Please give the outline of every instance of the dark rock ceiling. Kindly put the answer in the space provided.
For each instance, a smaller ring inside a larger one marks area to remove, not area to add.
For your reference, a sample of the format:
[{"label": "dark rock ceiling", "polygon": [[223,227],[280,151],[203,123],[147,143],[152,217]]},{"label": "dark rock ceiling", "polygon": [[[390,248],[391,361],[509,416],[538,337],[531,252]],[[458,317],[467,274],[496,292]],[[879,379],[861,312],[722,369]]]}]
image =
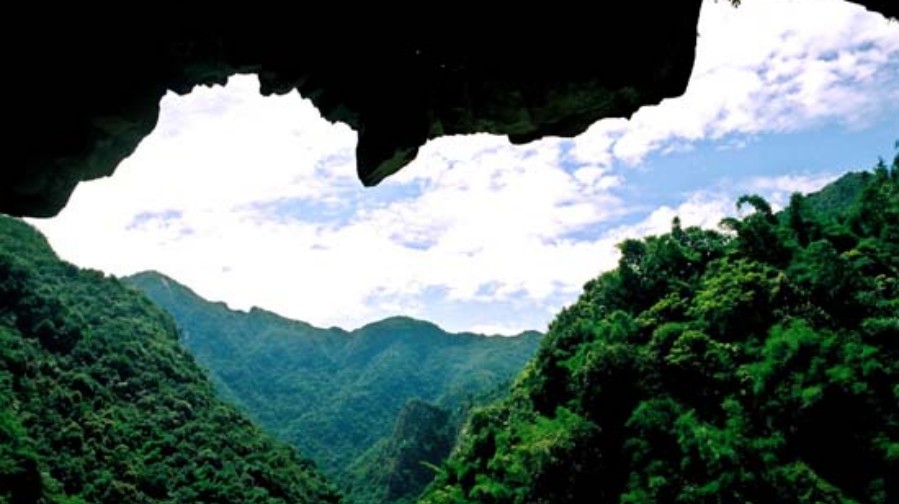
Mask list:
[{"label": "dark rock ceiling", "polygon": [[[519,9],[502,18],[480,19],[455,5],[452,19],[441,17],[438,11],[381,16],[389,21],[366,20],[362,28],[309,15],[301,20],[281,13],[231,12],[217,18],[165,16],[137,9],[127,14],[107,12],[94,16],[50,9],[9,17],[3,43],[7,103],[4,107],[7,141],[14,154],[0,172],[0,212],[16,215],[50,216],[62,209],[78,182],[112,174],[116,167],[156,125],[161,97],[169,90],[186,94],[196,85],[222,84],[234,73],[258,73],[264,95],[294,91],[312,100],[326,119],[346,123],[358,132],[357,167],[361,182],[372,186],[409,163],[426,140],[444,135],[484,132],[507,135],[512,142],[527,142],[547,135],[574,136],[604,117],[629,117],[639,107],[684,93],[693,65],[700,0],[674,2],[624,2],[600,5],[598,14],[583,7],[566,9],[561,3],[536,12]],[[858,2],[895,18],[899,12],[899,1],[868,0]]]}]

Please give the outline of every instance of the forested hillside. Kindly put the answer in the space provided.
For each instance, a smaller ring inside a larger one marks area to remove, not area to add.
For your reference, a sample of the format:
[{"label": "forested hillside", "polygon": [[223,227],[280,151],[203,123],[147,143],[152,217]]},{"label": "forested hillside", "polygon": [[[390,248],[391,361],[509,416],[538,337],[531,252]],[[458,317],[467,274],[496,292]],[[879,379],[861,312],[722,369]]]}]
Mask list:
[{"label": "forested hillside", "polygon": [[212,385],[188,353],[178,344],[175,326],[170,317],[143,296],[102,273],[81,270],[58,259],[38,232],[23,222],[0,216],[0,503],[188,503],[192,502],[289,503],[338,502],[335,490],[319,475],[312,463],[298,456],[296,450],[265,435],[242,414],[215,397]]},{"label": "forested hillside", "polygon": [[[132,276],[128,280],[172,314],[181,331],[183,343],[211,373],[221,393],[243,407],[265,428],[299,447],[350,493],[350,501],[368,502],[388,491],[399,500],[416,496],[433,476],[433,471],[417,471],[411,477],[385,474],[385,467],[403,466],[383,461],[394,458],[394,454],[362,455],[378,446],[388,446],[399,414],[409,400],[416,399],[447,411],[446,426],[433,426],[435,432],[445,430],[453,436],[472,403],[508,384],[533,356],[542,335],[532,332],[513,337],[488,337],[472,334],[451,334],[430,323],[403,317],[390,318],[350,332],[335,328],[321,329],[258,309],[247,312],[229,310],[224,304],[208,302],[177,282],[153,271]],[[450,452],[445,445],[441,456],[431,462],[438,462]],[[380,465],[375,468],[363,468],[367,460]],[[378,477],[358,477],[371,471],[378,473]]]},{"label": "forested hillside", "polygon": [[442,503],[880,503],[899,503],[899,211],[899,158],[888,167],[882,163],[871,173],[847,175],[815,196],[794,196],[789,207],[778,216],[758,195],[741,198],[737,205],[752,212],[741,219],[725,219],[721,232],[682,227],[675,221],[669,234],[622,242],[619,267],[588,283],[579,301],[556,317],[535,359],[518,378],[508,399],[474,413],[456,452],[421,502]]}]

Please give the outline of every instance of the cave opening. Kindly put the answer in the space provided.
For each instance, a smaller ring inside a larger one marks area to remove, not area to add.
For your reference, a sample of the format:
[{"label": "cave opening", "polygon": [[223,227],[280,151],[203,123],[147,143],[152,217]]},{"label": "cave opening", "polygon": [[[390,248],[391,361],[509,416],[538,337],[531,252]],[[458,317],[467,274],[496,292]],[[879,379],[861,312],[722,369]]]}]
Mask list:
[{"label": "cave opening", "polygon": [[[875,151],[889,158],[896,129],[896,27],[846,4],[832,17],[810,19],[802,6],[785,6],[774,24],[767,3],[736,10],[708,1],[700,19],[696,68],[683,96],[637,110],[631,119],[607,119],[586,127],[583,116],[534,128],[537,107],[507,118],[518,130],[431,139],[408,166],[371,189],[360,185],[356,145],[362,130],[323,119],[317,107],[293,91],[279,96],[260,96],[260,74],[235,74],[223,86],[197,87],[187,95],[165,94],[156,128],[109,178],[81,184],[57,218],[34,221],[64,259],[121,276],[154,269],[168,275],[147,280],[177,280],[207,299],[228,304],[201,306],[224,318],[246,315],[248,323],[277,328],[259,338],[275,344],[285,326],[325,338],[355,329],[376,339],[413,328],[416,334],[438,335],[437,327],[404,317],[433,321],[446,330],[511,335],[530,329],[543,330],[560,308],[576,300],[584,282],[617,265],[618,241],[667,231],[677,215],[684,226],[715,227],[722,217],[734,213],[733,202],[742,193],[759,193],[780,209],[793,191],[812,192],[852,167],[868,167]],[[444,392],[397,405],[396,431],[412,437],[419,422],[435,422],[434,435],[446,446],[451,435],[440,430],[452,413],[434,406]],[[377,369],[393,368],[408,379],[425,362],[421,348],[379,353],[359,343],[345,362],[320,353],[319,370],[335,374],[334,365],[377,354]],[[310,444],[308,431],[283,427],[275,431],[332,470],[349,462],[327,458],[329,448]],[[249,384],[259,369],[281,370],[287,349],[276,344],[252,355],[254,369],[230,369]],[[263,398],[243,396],[220,375],[212,377],[260,421],[267,422]],[[360,379],[343,406],[368,412],[370,383]],[[409,117],[378,109],[379,128],[403,124]],[[293,382],[275,392],[294,399],[313,394]],[[365,445],[372,440],[351,435],[339,439],[340,446]],[[181,333],[187,344],[203,344],[196,327]],[[226,348],[225,358],[240,361],[246,347]],[[322,418],[306,418],[302,429],[323,424]],[[117,121],[100,121],[101,130],[116,130]],[[480,380],[479,369],[464,367],[460,368]],[[391,492],[404,485],[394,480],[387,484]]]}]

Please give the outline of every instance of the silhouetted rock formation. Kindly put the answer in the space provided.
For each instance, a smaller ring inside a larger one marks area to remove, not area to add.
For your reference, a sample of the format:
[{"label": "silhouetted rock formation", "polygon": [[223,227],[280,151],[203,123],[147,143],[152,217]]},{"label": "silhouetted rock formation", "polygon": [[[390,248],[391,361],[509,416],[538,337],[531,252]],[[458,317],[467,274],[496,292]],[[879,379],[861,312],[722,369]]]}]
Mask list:
[{"label": "silhouetted rock formation", "polygon": [[[700,0],[676,2],[619,2],[596,10],[555,4],[549,9],[514,11],[500,19],[488,19],[459,5],[438,19],[430,12],[379,13],[360,28],[346,11],[335,17],[313,12],[302,18],[249,6],[238,11],[191,16],[181,11],[163,12],[163,6],[136,7],[130,15],[106,11],[94,17],[84,6],[73,12],[45,9],[11,19],[18,29],[4,33],[3,56],[9,90],[4,116],[13,155],[0,175],[0,211],[17,215],[48,216],[59,212],[78,182],[110,174],[153,128],[158,118],[160,98],[169,90],[187,94],[195,85],[222,83],[233,73],[259,73],[264,95],[295,90],[312,100],[327,120],[345,122],[360,133],[357,149],[358,174],[363,183],[372,186],[410,162],[427,139],[444,135],[483,132],[508,135],[512,142],[527,142],[547,135],[572,136],[604,117],[628,117],[641,106],[683,93],[693,66]],[[894,17],[899,10],[894,1],[868,0],[862,3]]]}]

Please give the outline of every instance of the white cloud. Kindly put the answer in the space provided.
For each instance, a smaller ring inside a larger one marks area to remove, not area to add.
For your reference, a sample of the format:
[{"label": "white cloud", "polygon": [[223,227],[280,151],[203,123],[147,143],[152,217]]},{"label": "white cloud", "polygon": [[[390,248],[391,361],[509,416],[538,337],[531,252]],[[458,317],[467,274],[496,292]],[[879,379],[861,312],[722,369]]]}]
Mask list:
[{"label": "white cloud", "polygon": [[[608,191],[617,184],[613,178],[599,173],[571,175],[559,163],[559,140],[546,140],[523,147],[510,146],[505,139],[483,136],[479,138],[454,138],[428,145],[410,169],[421,176],[411,177],[404,182],[419,181],[425,188],[419,197],[397,200],[359,216],[348,226],[336,232],[335,239],[365,229],[381,231],[374,236],[382,250],[394,250],[396,265],[390,268],[394,273],[378,279],[378,286],[384,294],[419,292],[428,287],[445,288],[449,300],[499,300],[521,293],[538,304],[559,290],[577,291],[584,280],[583,256],[589,244],[566,239],[565,235],[584,226],[602,221],[623,210],[620,200]],[[457,162],[457,146],[465,152],[465,162]],[[471,149],[470,139],[478,149]]]},{"label": "white cloud", "polygon": [[584,162],[594,161],[606,165],[617,159],[637,165],[652,151],[703,140],[716,140],[732,134],[778,133],[816,126],[826,121],[860,128],[877,116],[899,112],[899,90],[895,87],[899,76],[899,26],[854,4],[840,0],[752,0],[735,9],[727,2],[705,1],[701,12],[696,64],[685,95],[639,111],[629,120],[600,121],[576,140],[573,155]]},{"label": "white cloud", "polygon": [[520,334],[525,331],[534,329],[518,325],[498,324],[476,324],[469,329],[469,331],[477,334],[481,334],[493,336],[511,336]]},{"label": "white cloud", "polygon": [[158,128],[118,170],[115,177],[81,185],[60,217],[39,223],[63,257],[83,265],[126,275],[144,269],[158,269],[188,284],[200,294],[242,308],[257,306],[322,325],[354,326],[393,313],[415,314],[422,307],[418,297],[431,288],[445,291],[447,300],[488,302],[522,297],[539,306],[558,292],[575,293],[594,270],[590,244],[565,238],[566,234],[623,212],[621,201],[610,191],[623,182],[606,168],[587,165],[570,174],[560,164],[562,140],[548,139],[525,146],[511,146],[506,139],[484,135],[448,138],[429,144],[406,171],[375,189],[362,190],[355,178],[352,151],[356,136],[345,126],[327,124],[310,104],[294,95],[271,99],[258,96],[254,77],[237,77],[226,88],[198,89],[188,97],[166,96]]}]

